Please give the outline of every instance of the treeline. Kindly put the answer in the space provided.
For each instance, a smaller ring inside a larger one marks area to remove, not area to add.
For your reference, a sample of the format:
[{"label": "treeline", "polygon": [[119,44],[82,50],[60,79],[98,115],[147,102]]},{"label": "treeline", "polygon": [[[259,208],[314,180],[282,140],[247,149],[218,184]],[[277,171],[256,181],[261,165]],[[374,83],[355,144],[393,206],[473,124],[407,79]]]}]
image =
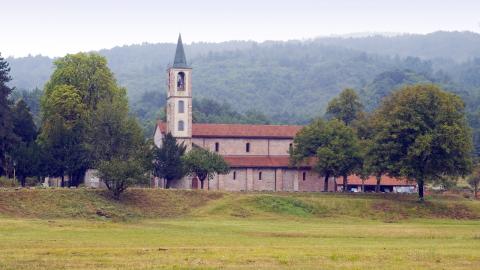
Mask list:
[{"label": "treeline", "polygon": [[[176,173],[177,177],[189,174],[197,176],[202,183],[217,173],[227,173],[229,169],[228,165],[221,156],[202,149],[195,149],[185,154],[186,146],[177,143],[169,133],[165,138],[173,142],[173,146],[167,142],[160,148],[155,147],[150,139],[146,139],[139,123],[130,113],[125,89],[118,85],[103,56],[93,53],[78,53],[55,60],[55,69],[45,86],[44,91],[36,90],[32,92],[21,91],[12,96],[13,89],[7,85],[10,80],[8,63],[0,56],[0,175],[19,180],[24,187],[28,177],[36,179],[35,184],[39,185],[44,176],[61,178],[61,187],[82,185],[87,169],[97,169],[97,175],[117,199],[131,185],[144,185],[149,183],[152,175],[169,178],[168,172],[175,168],[180,169]],[[32,112],[37,113],[39,128],[36,126]],[[201,118],[214,112],[208,110]],[[170,166],[173,160],[177,167]],[[29,109],[28,102],[34,110]],[[212,104],[205,104],[205,108]],[[229,112],[225,106],[223,110]]]},{"label": "treeline", "polygon": [[[314,162],[314,170],[324,177],[325,181],[324,191],[328,191],[328,178],[333,177],[342,177],[344,190],[348,192],[348,175],[358,174],[363,181],[373,175],[377,177],[377,193],[382,176],[387,174],[393,177],[400,177],[417,182],[420,201],[424,201],[424,188],[427,183],[453,181],[460,177],[465,177],[472,172],[474,158],[471,133],[466,119],[464,102],[456,95],[445,91],[433,84],[419,84],[404,87],[385,98],[377,109],[371,113],[365,112],[358,96],[353,89],[347,89],[329,103],[326,118],[331,120],[318,119],[302,129],[296,136],[290,153],[293,164],[300,166],[306,162]],[[478,170],[468,179],[476,194],[480,177]]]}]

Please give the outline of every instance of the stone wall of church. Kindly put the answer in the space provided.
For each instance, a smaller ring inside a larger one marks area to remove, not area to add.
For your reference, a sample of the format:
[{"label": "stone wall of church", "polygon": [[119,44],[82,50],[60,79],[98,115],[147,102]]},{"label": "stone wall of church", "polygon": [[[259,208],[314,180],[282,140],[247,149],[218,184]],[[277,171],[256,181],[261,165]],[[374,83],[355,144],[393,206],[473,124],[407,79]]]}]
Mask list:
[{"label": "stone wall of church", "polygon": [[[238,138],[193,138],[192,142],[197,145],[214,152],[216,149],[215,145],[218,143],[218,153],[221,155],[288,155],[288,152],[292,139],[260,139]],[[247,143],[251,144],[247,153]]]},{"label": "stone wall of church", "polygon": [[[324,178],[313,171],[309,170],[286,169],[282,168],[232,168],[228,174],[222,175],[217,175],[209,181],[205,180],[204,189],[213,190],[236,191],[282,191],[293,192],[297,191],[302,192],[322,192],[324,187]],[[182,179],[171,183],[171,188],[180,189],[192,189],[192,176],[187,176]],[[334,191],[335,187],[334,177],[329,179],[328,191]],[[200,183],[198,183],[198,189],[200,189]],[[302,176],[305,172],[305,178]]]}]

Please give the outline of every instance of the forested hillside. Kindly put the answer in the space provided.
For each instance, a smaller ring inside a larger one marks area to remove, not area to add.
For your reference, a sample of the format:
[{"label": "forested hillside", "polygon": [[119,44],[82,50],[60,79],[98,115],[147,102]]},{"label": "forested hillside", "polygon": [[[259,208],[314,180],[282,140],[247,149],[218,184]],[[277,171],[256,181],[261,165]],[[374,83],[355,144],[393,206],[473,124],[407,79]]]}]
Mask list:
[{"label": "forested hillside", "polygon": [[[265,114],[265,121],[287,123],[306,123],[312,118],[323,114],[327,103],[344,88],[351,87],[360,92],[367,109],[372,110],[383,96],[405,84],[423,82],[438,83],[448,90],[459,93],[466,102],[471,113],[476,111],[480,82],[480,34],[466,32],[438,32],[426,35],[404,35],[392,37],[376,36],[357,38],[320,38],[306,41],[270,42],[259,43],[243,41],[235,41],[220,43],[194,43],[186,46],[187,57],[193,68],[194,99],[205,99],[218,102],[215,108],[227,107],[234,112],[243,113],[252,112]],[[143,122],[152,121],[161,115],[165,89],[165,69],[173,59],[175,44],[146,44],[118,47],[98,52],[107,57],[109,65],[120,84],[128,89],[132,109]],[[12,58],[7,59],[11,66],[12,84],[19,89],[31,90],[37,87],[42,88],[52,71],[52,58],[37,56],[16,59]],[[232,116],[206,117],[199,115],[199,121],[232,121]],[[246,119],[234,116],[240,123]]]}]

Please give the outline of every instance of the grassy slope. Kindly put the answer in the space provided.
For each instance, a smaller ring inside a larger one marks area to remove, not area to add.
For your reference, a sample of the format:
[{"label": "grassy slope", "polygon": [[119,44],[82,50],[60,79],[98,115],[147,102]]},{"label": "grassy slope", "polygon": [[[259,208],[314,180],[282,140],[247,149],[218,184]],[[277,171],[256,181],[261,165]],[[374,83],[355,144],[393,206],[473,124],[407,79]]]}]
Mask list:
[{"label": "grassy slope", "polygon": [[391,221],[413,218],[480,219],[480,202],[454,197],[439,197],[429,198],[425,204],[417,203],[415,195],[340,194],[300,193],[229,193],[175,190],[132,189],[125,193],[119,202],[112,200],[106,191],[82,189],[75,190],[63,189],[50,189],[12,190],[0,191],[0,215],[9,217],[50,218],[95,218],[119,220],[125,220],[143,218],[159,218],[188,216],[254,218],[287,216],[308,218],[349,217]]},{"label": "grassy slope", "polygon": [[[252,268],[257,269],[439,269],[478,269],[480,261],[480,203],[459,198],[431,198],[426,205],[418,205],[414,196],[394,196],[323,194],[222,193],[189,191],[132,190],[119,202],[110,201],[103,192],[88,190],[24,190],[20,191],[0,191],[0,235],[0,269],[185,269],[215,269],[219,268],[238,269]],[[129,222],[107,222],[110,218]]]}]

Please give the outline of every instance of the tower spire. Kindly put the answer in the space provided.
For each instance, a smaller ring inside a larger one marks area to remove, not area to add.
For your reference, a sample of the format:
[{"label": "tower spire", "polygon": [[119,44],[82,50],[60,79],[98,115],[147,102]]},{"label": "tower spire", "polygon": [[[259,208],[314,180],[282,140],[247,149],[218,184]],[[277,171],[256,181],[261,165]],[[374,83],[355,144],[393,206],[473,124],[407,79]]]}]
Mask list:
[{"label": "tower spire", "polygon": [[176,50],[173,66],[175,68],[188,68],[188,67],[184,50],[182,41],[181,34],[179,34]]}]

